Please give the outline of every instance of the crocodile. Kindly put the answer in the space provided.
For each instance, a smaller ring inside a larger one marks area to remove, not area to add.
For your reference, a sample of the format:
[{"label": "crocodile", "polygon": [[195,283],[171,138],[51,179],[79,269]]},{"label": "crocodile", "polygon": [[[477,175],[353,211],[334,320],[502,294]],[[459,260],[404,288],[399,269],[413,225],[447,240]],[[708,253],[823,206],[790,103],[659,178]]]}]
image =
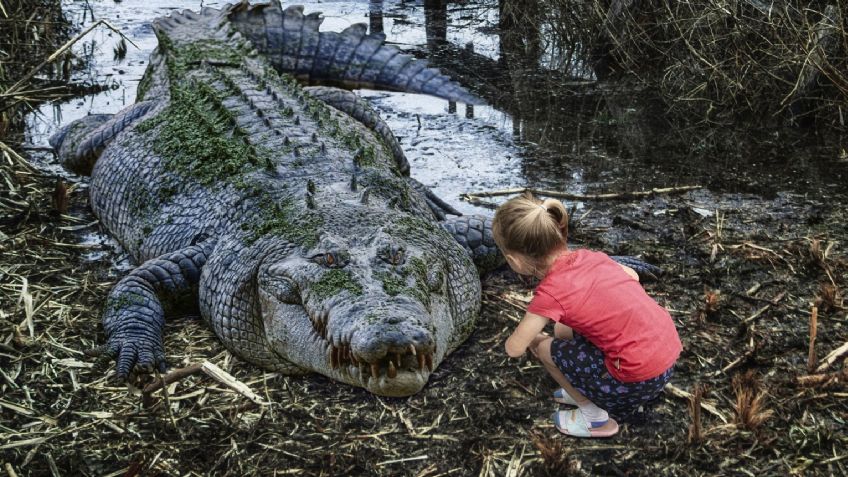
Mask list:
[{"label": "crocodile", "polygon": [[102,224],[140,265],[120,280],[107,296],[102,322],[107,341],[100,351],[116,361],[116,377],[166,370],[163,334],[166,316],[194,308],[230,352],[251,364],[290,375],[315,372],[384,396],[408,396],[422,389],[438,365],[472,333],[481,305],[480,274],[503,263],[491,235],[491,218],[462,215],[410,176],[409,163],[387,125],[363,99],[348,90],[363,87],[428,94],[453,101],[480,104],[478,99],[437,70],[385,43],[385,36],[356,23],[341,32],[319,32],[322,17],[317,13],[304,15],[302,6],[282,7],[277,0],[256,5],[245,1],[223,7],[176,12],[152,22],[158,41],[139,86],[137,102],[115,115],[92,115],[65,126],[50,139],[62,164],[74,172],[90,176],[90,205]]}]

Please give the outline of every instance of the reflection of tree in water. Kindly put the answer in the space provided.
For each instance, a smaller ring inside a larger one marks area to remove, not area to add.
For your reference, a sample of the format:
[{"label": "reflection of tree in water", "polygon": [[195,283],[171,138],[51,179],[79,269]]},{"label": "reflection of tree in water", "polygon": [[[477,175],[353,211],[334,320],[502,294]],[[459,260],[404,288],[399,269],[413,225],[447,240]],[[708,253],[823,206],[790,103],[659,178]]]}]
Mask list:
[{"label": "reflection of tree in water", "polygon": [[369,0],[369,33],[384,33],[383,22],[383,0]]},{"label": "reflection of tree in water", "polygon": [[497,0],[500,55],[496,60],[474,52],[473,48],[451,44],[447,39],[449,20],[447,0],[424,0],[426,52],[418,52],[467,86],[491,105],[509,114],[513,120],[515,139],[528,145],[524,163],[524,175],[531,181],[552,186],[570,184],[572,173],[580,172],[582,182],[606,182],[614,176],[619,186],[640,189],[652,184],[665,185],[671,179],[709,184],[722,180],[721,187],[742,188],[755,181],[750,175],[764,176],[763,171],[751,168],[749,158],[759,159],[770,156],[776,161],[785,158],[773,143],[755,147],[755,142],[738,142],[737,132],[730,129],[714,132],[715,136],[699,134],[693,130],[673,129],[665,119],[668,115],[663,103],[654,93],[619,80],[596,81],[593,66],[604,66],[601,51],[592,48],[597,42],[586,14],[576,2],[543,2],[539,0]]}]

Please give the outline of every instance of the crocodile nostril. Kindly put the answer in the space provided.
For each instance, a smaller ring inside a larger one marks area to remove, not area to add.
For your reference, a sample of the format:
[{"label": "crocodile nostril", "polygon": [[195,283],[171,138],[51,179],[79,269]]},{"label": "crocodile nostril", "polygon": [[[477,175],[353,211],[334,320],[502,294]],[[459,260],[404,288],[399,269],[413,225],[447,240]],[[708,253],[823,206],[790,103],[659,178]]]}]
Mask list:
[{"label": "crocodile nostril", "polygon": [[402,318],[398,316],[391,316],[385,320],[386,323],[394,325],[399,324],[402,322]]}]

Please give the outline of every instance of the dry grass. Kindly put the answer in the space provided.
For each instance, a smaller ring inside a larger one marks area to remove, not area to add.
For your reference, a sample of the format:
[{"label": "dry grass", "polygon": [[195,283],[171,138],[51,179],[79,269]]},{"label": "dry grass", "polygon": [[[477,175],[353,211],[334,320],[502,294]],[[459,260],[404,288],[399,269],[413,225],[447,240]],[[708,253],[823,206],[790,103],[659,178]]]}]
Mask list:
[{"label": "dry grass", "polygon": [[728,133],[759,132],[743,141],[774,141],[764,133],[779,125],[814,125],[819,131],[832,130],[845,131],[848,111],[848,41],[844,5],[824,2],[742,0],[735,2],[696,0],[681,2],[659,2],[594,0],[586,2],[563,0],[513,0],[501,3],[502,26],[519,26],[504,38],[517,44],[511,57],[524,57],[519,63],[532,65],[537,58],[547,68],[583,79],[596,71],[608,87],[642,91],[657,95],[663,102],[663,115],[681,140],[696,152],[714,148],[725,150],[738,147],[739,137]]},{"label": "dry grass", "polygon": [[580,470],[579,462],[575,461],[570,458],[568,446],[564,443],[563,439],[558,439],[548,433],[537,432],[531,433],[530,438],[537,450],[542,461],[544,470],[548,476],[564,476],[573,475]]},{"label": "dry grass", "polygon": [[698,444],[702,442],[704,438],[704,433],[701,414],[701,404],[704,393],[703,387],[699,385],[695,385],[694,390],[690,399],[688,407],[690,416],[692,421],[690,425],[687,440],[689,444]]},{"label": "dry grass", "polygon": [[[794,379],[804,372],[807,336],[805,308],[797,307],[797,299],[773,300],[785,287],[809,302],[824,271],[811,265],[808,276],[795,274],[808,260],[805,237],[756,245],[780,252],[781,260],[765,261],[731,247],[751,241],[735,221],[727,225],[726,249],[715,263],[747,269],[744,275],[710,267],[711,239],[685,244],[703,266],[687,270],[675,259],[677,248],[651,248],[654,260],[669,269],[664,281],[648,286],[651,294],[673,311],[685,346],[673,383],[681,389],[692,389],[696,380],[710,387],[710,396],[699,399],[719,412],[694,412],[692,401],[668,395],[643,422],[625,424],[620,435],[609,441],[577,441],[558,435],[547,419],[555,405],[547,398],[554,386],[535,362],[505,359],[501,346],[527,302],[527,288],[502,275],[486,279],[483,315],[475,335],[443,364],[423,393],[408,399],[386,399],[315,376],[287,377],[265,372],[232,358],[201,322],[190,318],[168,319],[165,346],[171,366],[180,367],[210,361],[250,388],[260,405],[206,374],[194,374],[147,396],[110,381],[111,367],[84,354],[103,341],[99,320],[102,301],[120,274],[105,260],[87,262],[83,253],[109,251],[109,247],[79,244],[79,234],[95,230],[83,187],[67,187],[67,215],[53,209],[56,180],[3,163],[0,173],[14,185],[0,214],[4,237],[0,242],[0,454],[17,475],[50,475],[53,468],[79,475],[261,475],[293,473],[308,475],[561,475],[616,474],[626,469],[633,475],[669,475],[718,474],[722,465],[742,466],[760,475],[783,475],[802,466],[808,474],[839,474],[847,440],[829,429],[846,408],[844,369],[809,379]],[[704,283],[713,280],[713,272],[725,277],[724,290],[748,290],[750,294],[724,294],[721,313],[700,324],[690,321],[691,311],[704,305]],[[846,341],[843,315],[828,314],[829,333],[820,335],[819,348],[828,352]],[[839,247],[831,250],[829,262],[841,291],[848,276]],[[738,335],[740,324],[761,309],[764,300],[772,308],[747,323],[755,354]],[[612,216],[633,208],[606,202]],[[720,370],[738,361],[736,378]],[[830,228],[845,222],[836,208]],[[772,284],[750,287],[752,281]]]},{"label": "dry grass", "polygon": [[[53,0],[2,0],[4,8],[0,13],[0,140],[20,127],[22,120],[21,104],[54,98],[67,89],[60,86],[43,82],[39,86],[31,82],[19,95],[6,95],[6,89],[59,47],[67,37],[71,27],[64,18],[61,9],[60,2]],[[69,78],[71,57],[68,56],[57,65],[53,65],[42,73],[60,78]]]},{"label": "dry grass", "polygon": [[721,292],[718,290],[713,290],[705,287],[704,292],[702,305],[697,309],[695,315],[697,321],[701,322],[716,315],[719,311],[721,299]]},{"label": "dry grass", "polygon": [[608,34],[615,39],[611,51],[623,73],[634,72],[639,80],[656,87],[668,101],[669,113],[686,121],[735,128],[740,120],[761,123],[771,118],[812,114],[825,123],[844,127],[839,110],[845,108],[848,97],[848,75],[846,67],[846,34],[843,12],[826,2],[807,2],[789,1],[772,3],[747,0],[736,2],[704,1],[646,3],[636,2],[640,7],[624,11],[620,21],[605,23]]},{"label": "dry grass", "polygon": [[832,283],[824,282],[819,285],[819,291],[816,297],[815,302],[816,306],[824,312],[833,311],[843,309],[843,300],[836,286],[835,287]]},{"label": "dry grass", "polygon": [[750,370],[733,376],[732,385],[735,396],[734,419],[735,424],[743,429],[754,432],[758,432],[768,420],[774,416],[774,410],[766,408],[766,399],[767,395],[762,389],[759,381],[754,370]]}]

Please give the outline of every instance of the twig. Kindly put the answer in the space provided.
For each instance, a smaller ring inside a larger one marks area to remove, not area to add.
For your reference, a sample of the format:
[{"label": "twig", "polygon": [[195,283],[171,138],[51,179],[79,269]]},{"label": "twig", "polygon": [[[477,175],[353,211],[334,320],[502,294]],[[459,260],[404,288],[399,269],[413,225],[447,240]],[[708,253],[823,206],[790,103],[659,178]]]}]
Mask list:
[{"label": "twig", "polygon": [[690,444],[700,443],[703,439],[703,430],[701,420],[701,402],[703,394],[703,388],[697,383],[694,388],[694,392],[689,402],[689,410],[692,418],[692,422],[689,427],[688,440]]},{"label": "twig", "polygon": [[809,321],[809,347],[808,354],[807,373],[813,373],[816,367],[816,359],[815,344],[817,332],[817,321],[818,309],[816,306],[812,306],[811,315]]},{"label": "twig", "polygon": [[798,385],[804,387],[827,386],[838,383],[848,381],[848,368],[844,369],[836,372],[824,374],[817,374],[813,375],[799,376],[796,381]]},{"label": "twig", "polygon": [[82,32],[67,42],[47,58],[28,72],[17,82],[0,95],[0,97],[11,96],[15,94],[20,88],[29,82],[29,80],[45,66],[58,58],[62,54],[99,25],[104,25],[119,35],[137,48],[139,47],[127,37],[119,30],[107,21],[101,19],[92,24]]},{"label": "twig", "polygon": [[[692,394],[669,383],[665,385],[664,390],[673,396],[691,401],[693,398]],[[717,417],[724,423],[727,424],[728,420],[726,416],[715,407],[714,405],[701,401],[700,405],[703,409]]]},{"label": "twig", "polygon": [[[170,397],[168,391],[167,386],[162,386],[162,393],[164,397],[166,409],[172,424],[179,434],[182,439],[185,439],[184,433],[183,433],[181,428],[178,426],[171,407]],[[157,368],[156,373],[157,380],[158,378],[161,382],[162,378]]]},{"label": "twig", "polygon": [[256,404],[261,405],[269,405],[265,402],[245,384],[240,381],[214,364],[208,361],[203,361],[200,366],[203,372],[220,383],[232,389]]},{"label": "twig", "polygon": [[757,319],[759,317],[772,306],[777,305],[780,300],[786,295],[786,291],[781,291],[776,297],[763,307],[759,309],[753,314],[749,318],[744,319],[742,323],[746,325]]},{"label": "twig", "polygon": [[840,346],[829,353],[822,361],[820,365],[815,369],[816,373],[822,373],[826,371],[831,365],[846,355],[848,355],[848,341]]},{"label": "twig", "polygon": [[4,466],[8,477],[18,477],[18,475],[13,468],[11,463],[6,462]]},{"label": "twig", "polygon": [[159,377],[154,381],[146,386],[143,390],[143,394],[150,394],[175,382],[185,378],[191,375],[199,373],[201,370],[201,364],[197,363],[186,367],[174,370],[163,377]]},{"label": "twig", "polygon": [[10,157],[22,167],[26,169],[31,172],[36,172],[36,169],[25,159],[10,147],[1,141],[0,142],[0,151],[2,151],[9,155]]},{"label": "twig", "polygon": [[428,455],[424,454],[426,455],[422,455],[414,457],[404,458],[385,461],[377,463],[376,466],[382,466],[397,463],[401,463],[420,460],[424,460],[428,459]]},{"label": "twig", "polygon": [[491,191],[482,191],[462,194],[461,197],[467,201],[477,200],[481,197],[490,197],[521,194],[527,192],[529,192],[535,195],[567,199],[570,200],[621,200],[648,197],[661,194],[666,194],[681,193],[702,188],[702,186],[696,185],[692,186],[685,186],[661,188],[655,188],[645,191],[597,194],[579,194],[532,188],[527,187],[523,188],[515,188]]},{"label": "twig", "polygon": [[747,360],[753,356],[757,351],[758,347],[752,335],[749,345],[744,353],[740,356],[724,367],[719,371],[712,373],[712,376],[716,376],[720,374],[726,374],[730,371],[734,369]]},{"label": "twig", "polygon": [[143,394],[148,395],[188,376],[202,372],[206,374],[213,379],[237,392],[250,400],[256,404],[263,405],[269,404],[264,401],[245,384],[209,361],[205,361],[175,370],[163,377],[159,377],[153,382],[144,387]]}]

